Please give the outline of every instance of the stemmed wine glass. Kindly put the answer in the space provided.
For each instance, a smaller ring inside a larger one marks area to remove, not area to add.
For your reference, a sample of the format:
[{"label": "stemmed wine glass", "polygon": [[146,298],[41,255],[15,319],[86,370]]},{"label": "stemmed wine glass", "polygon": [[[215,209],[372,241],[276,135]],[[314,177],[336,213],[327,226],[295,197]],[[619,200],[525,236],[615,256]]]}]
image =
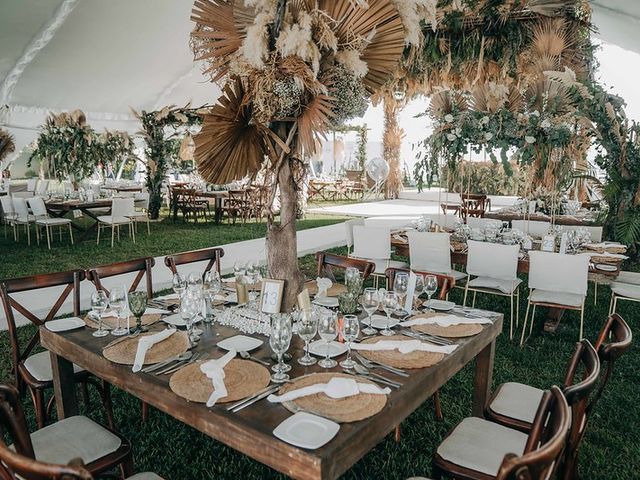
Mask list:
[{"label": "stemmed wine glass", "polygon": [[438,286],[437,277],[433,275],[426,275],[425,280],[424,292],[427,294],[428,298],[427,306],[429,311],[433,311],[431,307],[431,297],[437,292]]},{"label": "stemmed wine glass", "polygon": [[318,332],[322,340],[326,341],[326,357],[318,362],[318,365],[323,368],[332,368],[336,366],[337,362],[330,358],[330,345],[337,335],[337,316],[335,312],[327,311],[329,310],[320,312],[320,316],[318,324]]},{"label": "stemmed wine glass", "polygon": [[273,352],[277,355],[278,363],[272,367],[274,372],[271,376],[271,380],[276,383],[283,383],[289,380],[289,375],[286,374],[285,364],[283,362],[283,354],[288,350],[292,336],[292,328],[290,315],[284,314],[274,314],[271,319],[271,326],[269,342]]},{"label": "stemmed wine glass", "polygon": [[185,292],[187,284],[185,279],[178,273],[174,273],[172,281],[173,290],[178,296],[178,300],[180,303],[183,293]]},{"label": "stemmed wine glass", "polygon": [[344,315],[340,328],[342,337],[346,340],[348,350],[346,359],[340,362],[340,366],[347,369],[350,369],[354,367],[355,363],[351,357],[351,343],[358,337],[359,331],[359,321],[356,315]]},{"label": "stemmed wine glass", "polygon": [[367,335],[374,335],[378,331],[371,327],[372,317],[373,313],[378,309],[380,303],[379,298],[378,291],[374,288],[366,288],[364,291],[361,304],[368,316],[368,325],[361,331]]},{"label": "stemmed wine glass", "polygon": [[135,291],[128,294],[128,302],[131,313],[135,316],[136,320],[136,327],[132,331],[132,333],[140,332],[144,332],[148,331],[148,327],[143,327],[142,324],[141,318],[144,314],[146,310],[148,298],[147,297],[147,293],[143,291]]},{"label": "stemmed wine glass", "polygon": [[92,333],[94,337],[103,337],[109,334],[109,331],[103,328],[103,320],[102,316],[108,307],[109,299],[106,294],[103,290],[97,290],[92,293],[91,298],[91,315],[98,320],[98,329]]},{"label": "stemmed wine glass", "polygon": [[121,326],[121,320],[123,312],[126,306],[126,293],[124,287],[115,287],[111,289],[109,297],[109,306],[116,310],[117,320],[117,327],[111,331],[111,334],[115,336],[122,336],[128,334],[128,329]]},{"label": "stemmed wine glass", "polygon": [[404,309],[405,305],[405,301],[408,291],[408,287],[409,277],[408,273],[400,272],[395,275],[393,288],[395,293],[397,297],[398,305],[398,313],[403,316],[407,314]]},{"label": "stemmed wine glass", "polygon": [[384,310],[387,316],[387,320],[386,324],[385,329],[380,332],[380,334],[385,336],[389,336],[393,335],[393,331],[390,328],[391,319],[391,315],[398,307],[398,300],[397,296],[395,292],[387,291],[384,295],[381,301]]},{"label": "stemmed wine glass", "polygon": [[422,293],[423,293],[424,289],[425,283],[423,275],[419,274],[416,274],[416,278],[415,287],[413,293],[414,300],[413,301],[414,306],[418,304],[419,298]]},{"label": "stemmed wine glass", "polygon": [[305,343],[305,355],[298,359],[298,363],[304,366],[309,366],[314,364],[318,361],[309,354],[309,342],[314,338],[317,333],[318,327],[318,319],[316,313],[311,309],[305,309],[300,312],[297,331],[299,336]]},{"label": "stemmed wine glass", "polygon": [[194,343],[199,340],[193,329],[194,321],[200,309],[201,304],[198,298],[187,290],[184,294],[181,300],[180,314],[182,319],[186,325],[190,342]]}]

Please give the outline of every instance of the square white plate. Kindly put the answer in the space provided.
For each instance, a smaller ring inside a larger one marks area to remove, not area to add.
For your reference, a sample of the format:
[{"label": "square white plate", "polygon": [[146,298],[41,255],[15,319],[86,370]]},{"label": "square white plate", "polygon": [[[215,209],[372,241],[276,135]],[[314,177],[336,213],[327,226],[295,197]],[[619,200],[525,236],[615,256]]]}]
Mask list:
[{"label": "square white plate", "polygon": [[312,303],[322,306],[326,307],[330,307],[330,308],[339,306],[338,298],[334,297],[320,297],[322,298],[315,297]]},{"label": "square white plate", "polygon": [[453,309],[457,305],[453,302],[435,299],[431,299],[433,300],[423,302],[423,305],[437,311],[448,311]]},{"label": "square white plate", "polygon": [[[385,329],[387,325],[387,319],[386,315],[378,315],[376,314],[372,316],[372,327],[378,329]],[[389,328],[391,328],[398,324],[399,324],[400,320],[391,316],[389,324]],[[365,317],[364,323],[368,323],[368,321]]]},{"label": "square white plate", "polygon": [[285,442],[298,447],[308,449],[316,449],[326,444],[333,439],[338,432],[340,428],[339,424],[328,419],[305,412],[298,412],[285,420],[274,429],[273,435]]},{"label": "square white plate", "polygon": [[243,335],[237,335],[223,340],[217,343],[218,347],[225,350],[247,351],[247,352],[255,349],[259,347],[263,344],[263,341],[256,338],[251,337]]},{"label": "square white plate", "polygon": [[[327,343],[323,340],[318,340],[309,344],[309,350],[311,354],[322,357],[326,357],[327,347]],[[332,341],[329,345],[329,357],[332,358],[343,354],[347,352],[347,346],[343,343]]]},{"label": "square white plate", "polygon": [[60,319],[54,320],[44,323],[47,329],[53,332],[62,332],[72,330],[86,326],[85,321],[77,317],[71,317]]}]

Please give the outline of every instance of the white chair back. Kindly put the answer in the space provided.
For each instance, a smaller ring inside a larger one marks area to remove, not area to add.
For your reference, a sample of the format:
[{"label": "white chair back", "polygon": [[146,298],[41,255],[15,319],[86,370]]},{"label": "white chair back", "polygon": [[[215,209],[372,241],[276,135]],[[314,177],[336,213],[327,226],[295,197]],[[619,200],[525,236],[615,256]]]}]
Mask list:
[{"label": "white chair back", "polygon": [[533,237],[541,238],[548,234],[550,226],[550,222],[537,221],[517,220],[513,220],[511,223],[513,229],[517,229],[526,233]]},{"label": "white chair back", "polygon": [[11,214],[15,212],[12,201],[11,197],[7,195],[0,197],[0,206],[2,207],[2,211],[4,215],[6,215]]},{"label": "white chair back", "polygon": [[517,280],[517,274],[519,245],[506,245],[474,241],[470,240],[467,242],[468,248],[467,264],[466,269],[468,274],[476,276],[489,277],[502,280]]},{"label": "white chair back", "polygon": [[118,197],[112,199],[112,217],[125,217],[134,214],[134,197],[124,198],[116,198]]},{"label": "white chair back", "polygon": [[368,227],[357,225],[353,226],[353,238],[354,242],[353,256],[358,258],[378,260],[386,259],[390,259],[391,255],[391,246],[390,231],[388,228]]},{"label": "white chair back", "polygon": [[36,188],[36,186],[38,179],[36,178],[31,178],[27,180],[27,191],[30,192],[34,192]]},{"label": "white chair back", "polygon": [[35,193],[38,195],[42,195],[46,194],[47,190],[48,190],[49,180],[39,180],[36,187]]},{"label": "white chair back", "polygon": [[33,192],[25,191],[18,191],[20,192],[15,192],[10,195],[15,198],[22,198],[24,199],[31,198],[35,195],[34,194]]},{"label": "white chair back", "polygon": [[13,201],[13,207],[18,219],[21,220],[27,220],[29,213],[27,203],[25,198],[19,197],[14,197],[12,201]]},{"label": "white chair back", "polygon": [[379,217],[369,217],[364,220],[364,225],[368,227],[383,227],[388,228],[391,230],[398,229],[406,227],[410,227],[413,220],[416,220],[420,217],[414,216],[381,216]]},{"label": "white chair back", "polygon": [[[361,218],[357,218],[349,220],[344,222],[348,250],[352,248],[354,243],[353,230],[354,226],[364,226],[365,219]],[[147,195],[148,197],[148,192]]]},{"label": "white chair back", "polygon": [[560,293],[566,293],[580,295],[586,295],[588,282],[588,271],[590,259],[590,255],[574,255],[537,251],[532,251],[528,253],[530,258],[529,275],[529,288],[545,290]]},{"label": "white chair back", "polygon": [[498,220],[485,218],[475,217],[467,217],[467,224],[470,228],[484,230],[487,226],[491,225],[495,225],[499,227],[502,227],[502,222]]},{"label": "white chair back", "polygon": [[42,198],[37,196],[31,198],[27,200],[29,206],[34,216],[39,217],[47,217],[48,215],[46,207],[44,202]]},{"label": "white chair back", "polygon": [[450,235],[447,233],[437,233],[427,232],[407,231],[409,245],[410,261],[410,265],[411,269],[416,270],[428,271],[436,273],[448,273],[452,271],[451,262]]},{"label": "white chair back", "polygon": [[455,228],[457,224],[461,222],[460,218],[452,214],[448,215],[439,214],[434,218],[432,218],[433,222],[442,228]]},{"label": "white chair back", "polygon": [[149,200],[150,196],[148,192],[144,191],[137,193],[134,198],[135,198],[134,205],[137,208],[148,210],[149,204]]}]

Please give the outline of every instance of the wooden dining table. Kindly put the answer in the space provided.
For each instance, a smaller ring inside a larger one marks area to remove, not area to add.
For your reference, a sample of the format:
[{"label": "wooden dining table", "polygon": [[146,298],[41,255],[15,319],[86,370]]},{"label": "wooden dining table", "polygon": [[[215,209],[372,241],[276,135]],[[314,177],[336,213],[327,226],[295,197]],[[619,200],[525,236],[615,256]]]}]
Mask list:
[{"label": "wooden dining table", "polygon": [[[574,226],[578,227],[583,226],[598,226],[599,224],[594,220],[582,218],[570,215],[556,215],[553,219],[554,224],[560,226]],[[505,222],[510,222],[514,220],[523,220],[525,219],[522,213],[507,211],[495,211],[493,212],[485,212],[484,218],[497,220]],[[548,215],[540,213],[526,214],[526,220],[532,221],[551,222],[552,217]]]},{"label": "wooden dining table", "polygon": [[[113,338],[95,338],[87,327],[63,333],[54,333],[42,326],[40,330],[41,342],[51,353],[56,404],[59,420],[79,413],[73,379],[73,363],[167,414],[234,449],[284,474],[297,479],[336,479],[370,451],[447,382],[454,375],[471,362],[475,362],[475,373],[473,381],[473,405],[471,414],[481,417],[491,391],[496,337],[502,332],[503,317],[501,313],[477,335],[457,340],[459,347],[437,364],[427,368],[408,370],[409,378],[396,377],[381,371],[404,385],[391,393],[383,410],[375,416],[353,423],[343,423],[337,435],[325,445],[315,450],[308,450],[285,443],[273,435],[273,429],[292,414],[281,405],[262,400],[236,413],[228,412],[224,404],[208,408],[203,404],[191,403],[171,391],[168,376],[157,376],[152,373],[133,373],[131,367],[112,363],[102,355],[102,350]],[[241,332],[215,324],[203,327],[204,333],[194,352],[207,352],[210,359],[221,357],[224,352],[216,347],[217,342]],[[290,377],[295,378],[311,373],[328,371],[317,366],[303,367],[295,361],[303,354],[302,343],[295,337],[289,350],[292,355]],[[268,338],[258,335],[253,335],[263,341],[262,346],[251,353],[264,360],[271,360]]]},{"label": "wooden dining table", "polygon": [[214,191],[196,191],[195,193],[196,197],[201,198],[210,198],[214,199],[214,220],[217,225],[221,222],[223,214],[223,203],[225,199],[229,198],[229,192],[226,190],[216,190]]},{"label": "wooden dining table", "polygon": [[78,210],[82,212],[86,217],[92,219],[92,223],[88,226],[84,226],[72,221],[72,227],[81,232],[79,240],[86,238],[91,232],[96,231],[98,222],[98,216],[94,209],[99,209],[103,210],[103,215],[109,215],[112,207],[112,198],[104,198],[90,201],[51,199],[45,201],[45,205],[49,214],[53,217],[60,218],[67,216],[71,212]]}]

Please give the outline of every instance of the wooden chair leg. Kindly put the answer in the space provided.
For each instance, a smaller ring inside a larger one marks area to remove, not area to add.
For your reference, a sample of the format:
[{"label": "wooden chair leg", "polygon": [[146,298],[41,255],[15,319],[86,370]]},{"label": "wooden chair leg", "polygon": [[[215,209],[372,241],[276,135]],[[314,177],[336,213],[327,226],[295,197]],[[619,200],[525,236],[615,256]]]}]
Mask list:
[{"label": "wooden chair leg", "polygon": [[32,397],[34,404],[35,413],[37,428],[40,429],[45,426],[46,414],[46,407],[44,403],[44,394],[42,390],[38,389],[30,389]]},{"label": "wooden chair leg", "polygon": [[90,398],[89,393],[88,386],[86,382],[82,382],[81,385],[82,400],[84,405],[88,412],[90,405]]},{"label": "wooden chair leg", "polygon": [[398,443],[399,443],[401,439],[401,427],[402,426],[398,425],[395,427],[394,438],[397,444]]},{"label": "wooden chair leg", "polygon": [[130,453],[123,461],[120,465],[121,474],[123,479],[129,478],[129,477],[133,476],[134,472],[134,466],[132,453]]},{"label": "wooden chair leg", "polygon": [[434,407],[436,419],[441,421],[443,420],[443,416],[440,399],[439,390],[434,393],[433,397]]},{"label": "wooden chair leg", "polygon": [[143,423],[147,421],[148,420],[149,412],[149,406],[147,403],[143,402],[142,405],[142,410],[141,414],[142,420]]}]

